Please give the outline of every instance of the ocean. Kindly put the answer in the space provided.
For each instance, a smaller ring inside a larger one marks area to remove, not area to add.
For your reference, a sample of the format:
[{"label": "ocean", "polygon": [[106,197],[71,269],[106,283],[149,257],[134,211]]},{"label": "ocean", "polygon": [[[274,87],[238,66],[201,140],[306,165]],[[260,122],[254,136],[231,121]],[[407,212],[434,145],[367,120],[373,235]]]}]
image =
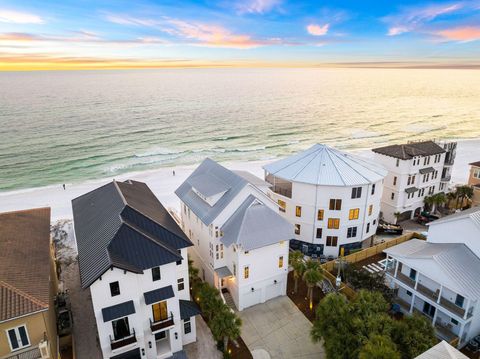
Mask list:
[{"label": "ocean", "polygon": [[73,183],[162,167],[170,167],[197,163],[207,156],[219,161],[241,161],[274,159],[303,149],[314,143],[324,143],[341,149],[356,150],[412,140],[433,139],[463,139],[480,137],[480,70],[373,69],[185,69],[30,72],[0,73],[0,192],[63,183]]}]

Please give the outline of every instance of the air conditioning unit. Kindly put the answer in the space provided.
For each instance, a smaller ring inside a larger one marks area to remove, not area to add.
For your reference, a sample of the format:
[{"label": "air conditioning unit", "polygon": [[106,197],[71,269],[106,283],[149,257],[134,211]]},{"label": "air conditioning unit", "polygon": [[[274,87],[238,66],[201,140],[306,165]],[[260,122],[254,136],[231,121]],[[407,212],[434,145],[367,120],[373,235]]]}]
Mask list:
[{"label": "air conditioning unit", "polygon": [[41,358],[43,359],[47,359],[51,358],[50,355],[48,341],[46,340],[42,340],[39,344],[38,346],[41,354]]}]

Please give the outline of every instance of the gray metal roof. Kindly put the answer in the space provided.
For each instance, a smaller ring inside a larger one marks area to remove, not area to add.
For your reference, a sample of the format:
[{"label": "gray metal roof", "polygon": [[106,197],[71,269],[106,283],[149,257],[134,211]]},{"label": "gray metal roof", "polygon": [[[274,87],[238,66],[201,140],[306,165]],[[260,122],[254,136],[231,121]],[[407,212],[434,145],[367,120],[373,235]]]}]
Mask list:
[{"label": "gray metal roof", "polygon": [[270,174],[288,181],[305,183],[317,185],[340,186],[348,186],[363,185],[377,182],[383,179],[387,174],[387,170],[381,166],[369,160],[320,144],[317,144],[302,152],[267,165],[263,167]]},{"label": "gray metal roof", "polygon": [[230,189],[230,186],[226,183],[220,178],[213,173],[207,173],[201,173],[197,175],[191,177],[189,181],[192,186],[203,195],[206,197],[209,197],[225,192]]},{"label": "gray metal roof", "polygon": [[429,223],[427,224],[430,225],[435,225],[444,223],[456,220],[467,218],[470,219],[480,230],[480,207],[473,207],[447,216]]},{"label": "gray metal roof", "polygon": [[171,285],[168,286],[160,288],[147,292],[144,293],[144,295],[145,303],[148,305],[168,299],[174,297],[174,293],[173,289]]},{"label": "gray metal roof", "polygon": [[413,193],[419,190],[418,188],[414,187],[408,187],[410,188],[406,188],[405,191],[405,192],[411,194],[409,193]]},{"label": "gray metal roof", "polygon": [[417,239],[413,239],[384,250],[384,252],[393,257],[397,258],[402,262],[440,284],[444,285],[448,288],[466,297],[473,298],[480,298],[480,260],[464,243],[433,243]]},{"label": "gray metal roof", "polygon": [[219,278],[223,278],[228,277],[233,275],[227,266],[223,266],[223,267],[218,268],[214,270],[217,274]]},{"label": "gray metal roof", "polygon": [[190,318],[197,315],[201,314],[201,311],[199,307],[195,302],[187,300],[179,300],[180,312],[180,316],[182,320]]},{"label": "gray metal roof", "polygon": [[[209,225],[217,217],[230,202],[248,183],[245,179],[210,159],[206,158],[184,182],[177,189],[175,193],[200,219],[204,224]],[[228,186],[228,189],[218,201],[212,207],[196,194],[193,188],[201,192],[202,190],[208,193],[222,193]],[[199,184],[199,178],[208,181],[203,184]],[[209,183],[209,179],[215,179]],[[200,185],[203,189],[196,187]]]},{"label": "gray metal roof", "polygon": [[260,202],[253,196],[249,195],[242,204],[235,212],[225,223],[222,228],[224,235],[221,239],[222,243],[227,246],[234,244],[240,245],[246,251],[277,243],[284,240],[291,240],[294,236],[293,226],[286,220],[277,213],[264,204]]},{"label": "gray metal roof", "polygon": [[468,357],[455,348],[445,341],[441,341],[441,342],[430,348],[430,349],[414,358],[416,359],[468,359]]},{"label": "gray metal roof", "polygon": [[148,268],[180,260],[178,250],[192,245],[188,239],[151,191],[146,184],[134,181],[120,182],[114,181],[77,198],[72,201],[75,232],[79,256],[79,265],[82,288],[89,286],[108,269],[112,266],[138,273]]},{"label": "gray metal roof", "polygon": [[246,180],[253,185],[258,187],[262,187],[267,186],[265,187],[269,187],[273,186],[269,183],[251,173],[247,171],[239,170],[233,170],[234,173],[242,177]]},{"label": "gray metal roof", "polygon": [[115,305],[108,307],[102,309],[102,314],[104,322],[106,322],[133,314],[135,311],[134,304],[132,300],[125,302]]}]

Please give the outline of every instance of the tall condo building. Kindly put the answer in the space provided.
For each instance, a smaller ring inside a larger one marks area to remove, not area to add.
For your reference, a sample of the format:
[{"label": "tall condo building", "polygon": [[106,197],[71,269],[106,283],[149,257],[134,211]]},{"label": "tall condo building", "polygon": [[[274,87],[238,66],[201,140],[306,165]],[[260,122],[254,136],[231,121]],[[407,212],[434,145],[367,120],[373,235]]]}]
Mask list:
[{"label": "tall condo building", "polygon": [[280,206],[282,215],[294,225],[295,239],[300,242],[303,249],[314,247],[319,254],[338,256],[343,248],[344,253],[370,245],[370,240],[377,228],[384,179],[388,172],[383,167],[368,160],[321,144],[317,144],[307,150],[264,166],[266,182],[270,184],[268,195]]}]

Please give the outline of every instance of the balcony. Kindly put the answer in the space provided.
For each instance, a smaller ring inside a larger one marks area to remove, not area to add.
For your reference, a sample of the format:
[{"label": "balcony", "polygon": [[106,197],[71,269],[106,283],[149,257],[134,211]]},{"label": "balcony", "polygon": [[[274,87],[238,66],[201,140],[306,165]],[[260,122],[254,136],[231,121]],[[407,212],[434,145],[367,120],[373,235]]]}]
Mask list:
[{"label": "balcony", "polygon": [[465,313],[465,309],[458,306],[448,300],[443,297],[440,298],[440,303],[443,307],[447,309],[451,312],[454,313],[463,318],[463,317]]},{"label": "balcony", "polygon": [[9,359],[39,359],[41,358],[41,354],[40,350],[37,345],[33,348],[29,347],[29,348],[19,350],[14,353],[14,355],[12,352],[11,356],[2,357],[2,358]]},{"label": "balcony", "polygon": [[441,179],[442,182],[449,182],[451,179],[451,175],[444,175],[446,176],[442,176]]},{"label": "balcony", "polygon": [[399,305],[402,310],[407,313],[411,310],[410,309],[411,304],[398,297],[396,297],[394,301],[394,303]]},{"label": "balcony", "polygon": [[396,278],[400,281],[408,286],[413,289],[415,286],[415,280],[414,280],[409,277],[405,275],[399,271]]},{"label": "balcony", "polygon": [[170,313],[170,316],[165,319],[164,319],[157,321],[152,321],[150,318],[150,326],[152,333],[154,333],[163,329],[170,327],[174,325],[173,313]]},{"label": "balcony", "polygon": [[426,297],[436,302],[438,298],[440,290],[438,288],[435,292],[426,287],[419,283],[417,285],[417,291],[422,294]]},{"label": "balcony", "polygon": [[111,345],[111,350],[113,350],[118,349],[123,347],[137,342],[136,334],[134,328],[131,334],[119,339],[112,339],[111,335],[110,337]]},{"label": "balcony", "polygon": [[434,325],[437,336],[440,338],[450,343],[451,342],[456,338],[457,338],[457,335],[451,331],[451,325],[445,325],[437,323]]}]

